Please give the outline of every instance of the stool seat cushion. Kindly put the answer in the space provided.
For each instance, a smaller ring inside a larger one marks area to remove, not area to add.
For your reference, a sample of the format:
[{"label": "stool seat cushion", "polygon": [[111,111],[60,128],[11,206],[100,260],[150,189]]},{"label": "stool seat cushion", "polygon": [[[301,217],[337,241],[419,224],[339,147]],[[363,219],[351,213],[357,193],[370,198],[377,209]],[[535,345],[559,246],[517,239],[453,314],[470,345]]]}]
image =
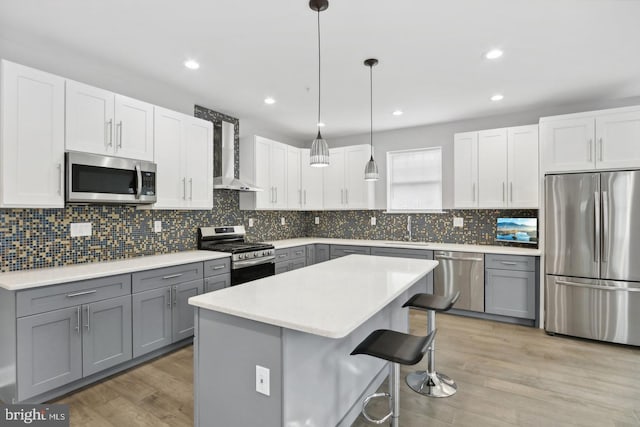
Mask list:
[{"label": "stool seat cushion", "polygon": [[361,354],[365,354],[392,362],[407,365],[414,365],[421,361],[427,349],[433,340],[436,331],[435,330],[426,336],[416,336],[391,330],[375,330],[354,349],[351,355]]},{"label": "stool seat cushion", "polygon": [[422,310],[431,310],[439,312],[449,311],[457,301],[460,295],[459,291],[454,294],[446,296],[435,295],[423,293],[419,293],[412,296],[403,306]]}]

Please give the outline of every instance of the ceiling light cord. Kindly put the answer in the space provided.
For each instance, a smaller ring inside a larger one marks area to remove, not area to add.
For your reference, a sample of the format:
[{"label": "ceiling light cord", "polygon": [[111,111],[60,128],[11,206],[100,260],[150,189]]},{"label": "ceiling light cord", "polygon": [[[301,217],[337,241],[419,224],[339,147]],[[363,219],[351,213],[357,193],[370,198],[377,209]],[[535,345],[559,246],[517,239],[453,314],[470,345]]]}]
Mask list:
[{"label": "ceiling light cord", "polygon": [[372,67],[374,66],[370,66],[370,120],[370,136],[371,156],[371,160],[373,160],[373,93],[372,72]]},{"label": "ceiling light cord", "polygon": [[320,133],[321,113],[321,45],[320,22],[320,9],[317,12],[317,24],[318,42],[318,118],[317,122],[318,126],[318,133]]}]

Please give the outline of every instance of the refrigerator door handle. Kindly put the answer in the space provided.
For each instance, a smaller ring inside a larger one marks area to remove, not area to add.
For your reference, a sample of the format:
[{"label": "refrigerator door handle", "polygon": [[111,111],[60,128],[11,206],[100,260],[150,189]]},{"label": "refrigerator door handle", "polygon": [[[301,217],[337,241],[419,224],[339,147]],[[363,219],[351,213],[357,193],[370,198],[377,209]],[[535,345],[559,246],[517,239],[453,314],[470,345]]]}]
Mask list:
[{"label": "refrigerator door handle", "polygon": [[619,287],[598,285],[581,283],[567,281],[561,280],[556,280],[555,283],[559,285],[587,288],[602,290],[609,291],[617,291],[636,292],[640,292],[640,288],[626,287]]},{"label": "refrigerator door handle", "polygon": [[594,262],[599,264],[600,260],[599,258],[600,248],[600,244],[601,240],[600,235],[600,223],[601,225],[600,216],[600,194],[598,190],[594,194],[594,240],[593,244],[594,256]]},{"label": "refrigerator door handle", "polygon": [[601,250],[601,262],[607,262],[608,258],[606,252],[606,244],[608,233],[609,204],[608,199],[608,192],[603,190],[602,195],[602,223]]}]

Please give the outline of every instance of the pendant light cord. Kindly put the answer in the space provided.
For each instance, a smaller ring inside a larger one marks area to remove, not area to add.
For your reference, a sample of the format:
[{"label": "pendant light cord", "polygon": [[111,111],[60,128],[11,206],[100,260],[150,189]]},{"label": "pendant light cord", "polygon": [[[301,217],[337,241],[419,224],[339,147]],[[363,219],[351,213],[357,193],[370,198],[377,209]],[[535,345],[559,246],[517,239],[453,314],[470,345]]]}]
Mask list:
[{"label": "pendant light cord", "polygon": [[371,160],[373,160],[373,145],[372,141],[373,137],[373,120],[372,116],[373,116],[372,112],[373,108],[373,90],[372,75],[372,71],[373,65],[370,65],[370,134],[371,156]]},{"label": "pendant light cord", "polygon": [[317,19],[318,23],[317,27],[318,37],[318,91],[318,121],[317,119],[318,132],[320,132],[320,128],[321,110],[321,49],[320,26],[320,11],[318,8],[317,15]]}]

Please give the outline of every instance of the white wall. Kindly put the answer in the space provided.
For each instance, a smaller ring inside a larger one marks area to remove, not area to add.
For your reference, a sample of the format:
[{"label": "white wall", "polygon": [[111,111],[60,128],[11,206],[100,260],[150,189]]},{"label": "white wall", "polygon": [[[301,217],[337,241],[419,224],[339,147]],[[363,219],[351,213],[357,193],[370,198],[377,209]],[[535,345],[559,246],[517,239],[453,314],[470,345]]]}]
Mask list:
[{"label": "white wall", "polygon": [[[373,133],[374,154],[382,178],[376,184],[376,209],[386,209],[386,152],[391,151],[428,147],[441,146],[443,157],[443,208],[448,209],[453,208],[453,137],[455,133],[514,126],[537,124],[541,117],[634,105],[640,105],[640,97],[633,97],[613,100],[566,105],[554,106],[505,115],[492,116],[431,125],[400,129]],[[369,143],[369,133],[333,139],[327,138],[330,147],[335,147]],[[365,166],[363,162],[362,167],[363,175]]]}]

